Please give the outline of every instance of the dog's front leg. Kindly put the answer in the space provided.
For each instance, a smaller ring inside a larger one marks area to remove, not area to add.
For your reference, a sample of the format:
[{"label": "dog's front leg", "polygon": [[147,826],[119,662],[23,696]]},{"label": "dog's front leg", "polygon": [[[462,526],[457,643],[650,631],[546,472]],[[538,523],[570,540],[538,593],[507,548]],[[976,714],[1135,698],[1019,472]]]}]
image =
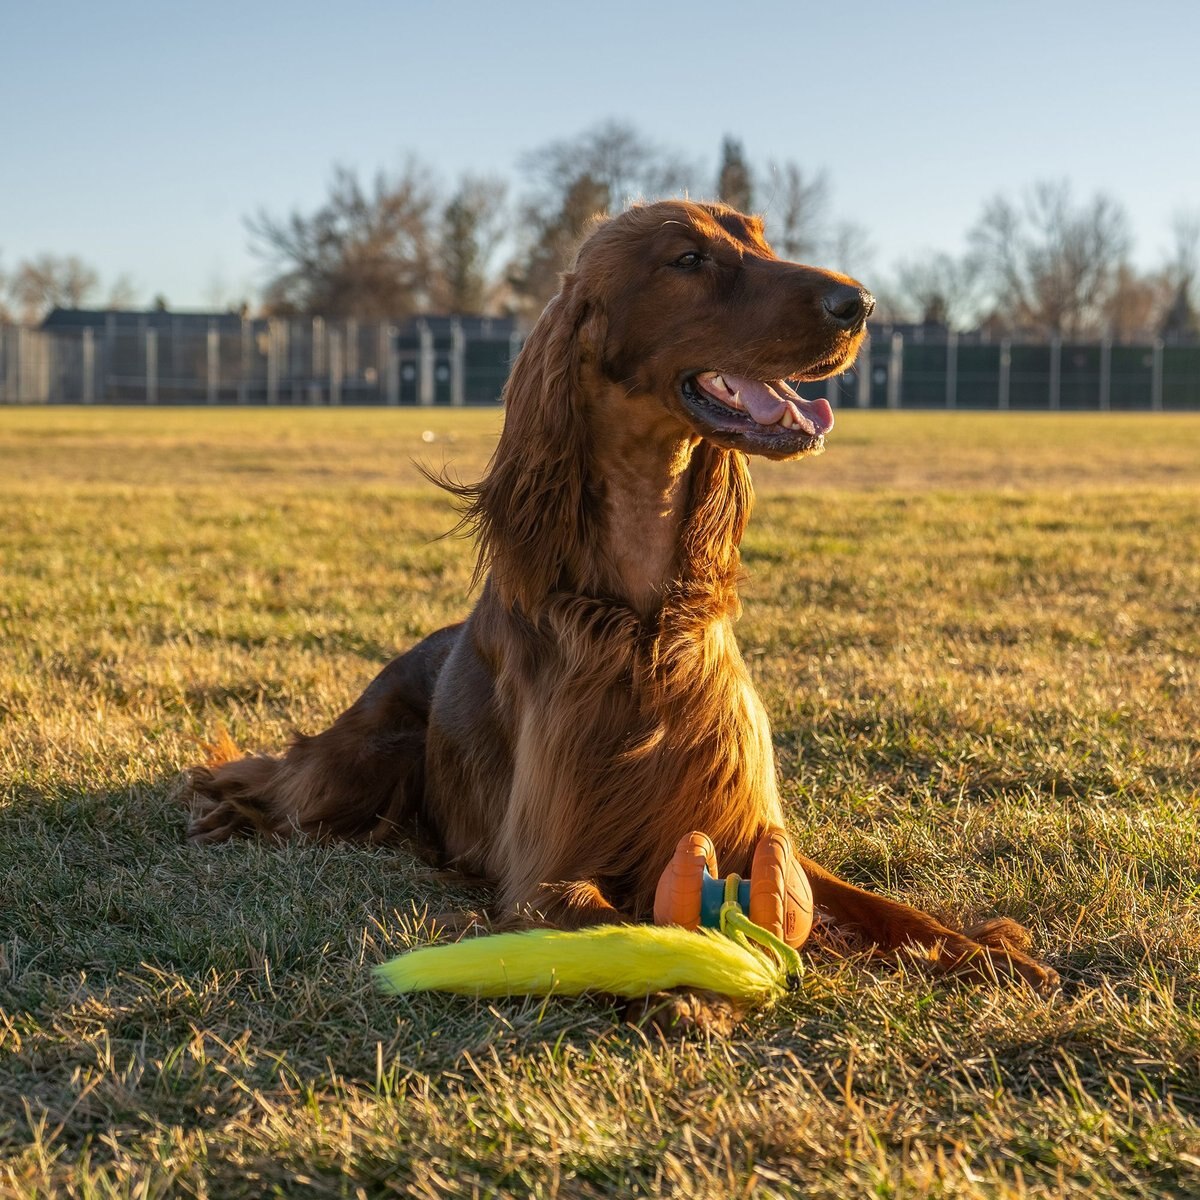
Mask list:
[{"label": "dog's front leg", "polygon": [[595,925],[624,923],[627,919],[609,902],[595,882],[586,880],[536,884],[525,900],[516,906],[517,919],[525,923],[542,923],[553,928],[575,930]]}]

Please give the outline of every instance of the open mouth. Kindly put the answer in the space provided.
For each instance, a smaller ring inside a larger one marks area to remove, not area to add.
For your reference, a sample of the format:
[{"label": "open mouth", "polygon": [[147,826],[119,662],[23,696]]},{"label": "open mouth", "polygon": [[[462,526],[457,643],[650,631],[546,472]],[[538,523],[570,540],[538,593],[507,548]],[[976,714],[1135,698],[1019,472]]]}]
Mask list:
[{"label": "open mouth", "polygon": [[713,425],[716,432],[735,436],[740,435],[757,444],[765,444],[775,440],[804,449],[816,450],[834,424],[833,413],[827,399],[804,400],[785,380],[756,380],[726,372],[707,370],[685,377],[681,388],[684,400],[693,412]]}]

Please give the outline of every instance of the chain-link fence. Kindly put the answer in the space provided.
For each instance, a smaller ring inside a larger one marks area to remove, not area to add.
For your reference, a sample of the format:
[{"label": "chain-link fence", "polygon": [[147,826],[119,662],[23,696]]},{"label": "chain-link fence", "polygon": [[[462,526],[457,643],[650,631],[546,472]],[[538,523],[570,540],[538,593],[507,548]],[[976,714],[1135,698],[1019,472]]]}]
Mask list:
[{"label": "chain-link fence", "polygon": [[[302,319],[245,320],[233,315],[58,313],[43,328],[0,327],[0,403],[436,405],[495,404],[522,340],[510,320],[428,317],[400,324]],[[995,340],[918,328],[874,330],[852,373],[801,388],[803,395],[827,395],[831,402],[862,407],[1057,410],[1200,410],[1200,344]]]}]

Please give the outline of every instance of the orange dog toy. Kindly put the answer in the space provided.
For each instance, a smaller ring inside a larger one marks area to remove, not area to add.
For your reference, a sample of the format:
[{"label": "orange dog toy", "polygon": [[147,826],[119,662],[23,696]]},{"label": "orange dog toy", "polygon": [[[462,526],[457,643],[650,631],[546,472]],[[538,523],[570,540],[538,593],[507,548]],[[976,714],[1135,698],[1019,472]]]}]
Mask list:
[{"label": "orange dog toy", "polygon": [[750,878],[744,881],[734,874],[723,880],[718,875],[715,850],[709,836],[696,830],[684,836],[677,845],[674,856],[662,874],[656,890],[654,917],[656,924],[674,924],[692,930],[702,927],[722,929],[723,910],[731,903],[752,922],[794,949],[805,943],[813,924],[813,902],[809,880],[797,861],[789,836],[782,828],[773,828],[761,837],[755,849]]}]

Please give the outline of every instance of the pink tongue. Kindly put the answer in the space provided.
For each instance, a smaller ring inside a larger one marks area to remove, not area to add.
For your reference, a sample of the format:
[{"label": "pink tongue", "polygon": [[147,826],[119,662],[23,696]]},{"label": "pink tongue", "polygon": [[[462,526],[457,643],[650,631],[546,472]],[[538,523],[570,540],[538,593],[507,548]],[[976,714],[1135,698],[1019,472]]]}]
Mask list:
[{"label": "pink tongue", "polygon": [[[812,424],[815,434],[826,434],[834,425],[833,411],[825,397],[810,401],[803,399],[784,381],[764,382],[723,372],[722,378],[729,393],[738,393],[742,406],[756,422],[762,425],[776,424],[783,415],[790,401],[802,418]],[[709,381],[710,377],[701,376],[698,382],[719,399],[726,400]]]}]

